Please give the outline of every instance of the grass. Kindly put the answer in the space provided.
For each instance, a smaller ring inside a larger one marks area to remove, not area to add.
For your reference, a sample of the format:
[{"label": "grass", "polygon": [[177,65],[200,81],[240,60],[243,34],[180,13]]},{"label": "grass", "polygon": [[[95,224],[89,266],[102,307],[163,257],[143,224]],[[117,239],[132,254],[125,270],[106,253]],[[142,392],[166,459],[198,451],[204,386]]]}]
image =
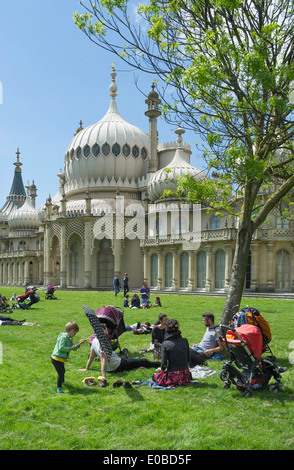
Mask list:
[{"label": "grass", "polygon": [[[40,291],[41,301],[29,310],[14,310],[11,317],[39,323],[40,327],[0,326],[0,333],[3,355],[0,367],[0,391],[1,395],[0,418],[0,450],[201,450],[294,450],[293,415],[293,368],[289,362],[290,343],[293,339],[294,323],[294,301],[271,299],[243,299],[243,305],[249,304],[259,309],[270,323],[273,337],[271,347],[280,365],[289,366],[283,377],[284,388],[277,395],[266,390],[254,393],[250,398],[246,398],[233,386],[228,390],[222,388],[223,382],[218,378],[224,361],[211,360],[206,364],[218,373],[189,386],[172,390],[156,390],[146,386],[113,389],[112,384],[119,379],[129,381],[150,379],[154,371],[146,369],[109,375],[109,387],[102,389],[81,384],[84,376],[100,376],[100,362],[94,361],[90,371],[86,373],[77,371],[85,366],[89,352],[88,341],[78,351],[72,351],[66,367],[66,385],[64,396],[56,395],[56,374],[50,360],[57,336],[69,320],[76,320],[80,327],[77,340],[90,335],[92,330],[81,305],[85,304],[95,310],[102,305],[123,305],[122,293],[115,300],[113,292],[57,291],[58,300],[45,300],[44,292]],[[200,340],[204,332],[201,314],[212,310],[218,322],[224,302],[224,298],[204,297],[189,295],[161,295],[163,308],[144,310],[125,310],[125,323],[130,324],[140,320],[153,322],[160,313],[166,313],[169,318],[177,318],[181,325],[182,334],[192,344]],[[132,356],[140,356],[140,349],[149,345],[150,336],[137,336],[127,332],[120,337],[121,347],[127,347]],[[15,288],[1,287],[1,293],[10,298]],[[151,359],[151,353],[144,354]]]}]

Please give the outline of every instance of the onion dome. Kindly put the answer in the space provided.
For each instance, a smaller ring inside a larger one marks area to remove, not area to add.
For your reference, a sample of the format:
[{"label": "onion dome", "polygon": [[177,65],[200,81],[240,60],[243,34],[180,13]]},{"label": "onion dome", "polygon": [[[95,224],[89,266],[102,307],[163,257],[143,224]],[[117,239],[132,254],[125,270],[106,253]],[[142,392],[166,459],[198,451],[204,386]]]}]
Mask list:
[{"label": "onion dome", "polygon": [[8,224],[11,229],[24,230],[33,230],[39,228],[40,224],[40,220],[39,219],[37,210],[34,208],[30,198],[27,197],[23,205],[18,209],[11,214],[8,219]]},{"label": "onion dome", "polygon": [[111,74],[112,78],[112,82],[109,88],[110,90],[111,101],[108,111],[102,119],[96,123],[86,128],[82,128],[81,124],[74,137],[68,146],[65,157],[65,188],[67,195],[70,190],[81,190],[81,192],[89,188],[101,187],[101,184],[105,179],[118,181],[119,177],[124,183],[124,187],[128,187],[128,181],[136,180],[140,177],[145,175],[147,171],[147,155],[149,139],[148,135],[137,127],[125,121],[118,111],[117,104],[115,99],[117,90],[117,86],[115,80],[116,74],[114,68]]},{"label": "onion dome", "polygon": [[176,149],[175,154],[170,164],[154,173],[151,177],[148,184],[148,192],[153,202],[159,200],[162,196],[165,190],[175,191],[177,186],[177,179],[185,175],[189,175],[198,180],[203,180],[205,177],[204,173],[200,170],[194,167],[186,161],[186,155],[182,146],[182,139],[181,135],[185,132],[180,126],[175,132],[178,136],[178,148]]}]

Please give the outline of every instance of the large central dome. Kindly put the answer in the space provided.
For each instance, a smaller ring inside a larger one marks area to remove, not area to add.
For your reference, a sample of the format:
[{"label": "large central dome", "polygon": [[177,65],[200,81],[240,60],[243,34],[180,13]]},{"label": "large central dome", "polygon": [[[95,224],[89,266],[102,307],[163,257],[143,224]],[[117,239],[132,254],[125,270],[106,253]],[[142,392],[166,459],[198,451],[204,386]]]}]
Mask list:
[{"label": "large central dome", "polygon": [[110,86],[110,90],[111,102],[108,111],[102,119],[96,123],[84,129],[78,131],[68,146],[65,157],[65,177],[66,191],[81,189],[97,189],[106,178],[110,182],[117,183],[119,179],[127,189],[128,182],[132,183],[147,173],[147,167],[148,135],[137,127],[125,121],[118,111],[117,105],[115,100],[117,88],[115,81],[116,74],[113,69],[112,75],[112,82]]}]

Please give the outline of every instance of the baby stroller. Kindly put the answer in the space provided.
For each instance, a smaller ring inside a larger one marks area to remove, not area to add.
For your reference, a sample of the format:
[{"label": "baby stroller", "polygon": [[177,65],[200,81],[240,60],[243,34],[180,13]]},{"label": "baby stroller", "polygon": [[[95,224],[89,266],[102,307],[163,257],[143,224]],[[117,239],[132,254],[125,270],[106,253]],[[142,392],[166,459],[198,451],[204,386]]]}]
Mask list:
[{"label": "baby stroller", "polygon": [[119,347],[119,352],[124,355],[128,353],[126,349],[121,350],[119,342],[119,336],[126,331],[123,317],[124,311],[121,307],[107,306],[97,309],[96,315],[99,319],[100,323],[104,323],[108,328],[109,334],[108,338],[111,343],[114,352]]},{"label": "baby stroller", "polygon": [[254,390],[260,390],[266,388],[272,376],[276,382],[268,387],[271,392],[278,392],[282,386],[281,377],[278,366],[274,363],[274,357],[270,356],[262,358],[263,340],[262,334],[259,328],[255,325],[245,324],[239,327],[233,328],[222,324],[218,326],[220,331],[219,336],[229,354],[229,362],[224,363],[223,368],[220,374],[220,379],[225,382],[224,388],[229,388],[233,382],[239,391],[243,392],[244,397],[250,396]]},{"label": "baby stroller", "polygon": [[[28,286],[24,295],[18,295],[17,298],[17,304],[13,306],[15,307],[13,308],[20,309],[30,309],[32,304],[39,302],[40,298],[38,294],[36,294],[37,287],[33,286]],[[26,303],[25,300],[29,300],[29,303]]]},{"label": "baby stroller", "polygon": [[55,295],[54,297],[55,287],[51,285],[48,285],[47,290],[45,294],[45,299],[48,300],[57,300],[57,298]]},{"label": "baby stroller", "polygon": [[12,310],[7,302],[7,298],[3,295],[0,294],[0,312],[4,312],[11,313],[12,311]]}]

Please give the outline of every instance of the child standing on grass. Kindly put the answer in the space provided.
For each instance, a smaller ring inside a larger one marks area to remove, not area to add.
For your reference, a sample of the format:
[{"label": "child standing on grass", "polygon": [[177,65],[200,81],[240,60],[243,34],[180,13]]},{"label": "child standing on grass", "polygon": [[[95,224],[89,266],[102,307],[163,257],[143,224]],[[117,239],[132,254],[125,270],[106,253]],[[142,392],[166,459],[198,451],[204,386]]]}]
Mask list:
[{"label": "child standing on grass", "polygon": [[57,393],[63,393],[62,388],[62,384],[64,383],[65,369],[64,365],[67,361],[71,350],[75,350],[80,347],[81,344],[85,342],[85,339],[80,340],[75,346],[72,338],[76,335],[79,330],[79,328],[76,322],[68,322],[65,327],[65,332],[60,333],[57,339],[55,347],[51,356],[51,361],[58,375],[57,384]]}]

